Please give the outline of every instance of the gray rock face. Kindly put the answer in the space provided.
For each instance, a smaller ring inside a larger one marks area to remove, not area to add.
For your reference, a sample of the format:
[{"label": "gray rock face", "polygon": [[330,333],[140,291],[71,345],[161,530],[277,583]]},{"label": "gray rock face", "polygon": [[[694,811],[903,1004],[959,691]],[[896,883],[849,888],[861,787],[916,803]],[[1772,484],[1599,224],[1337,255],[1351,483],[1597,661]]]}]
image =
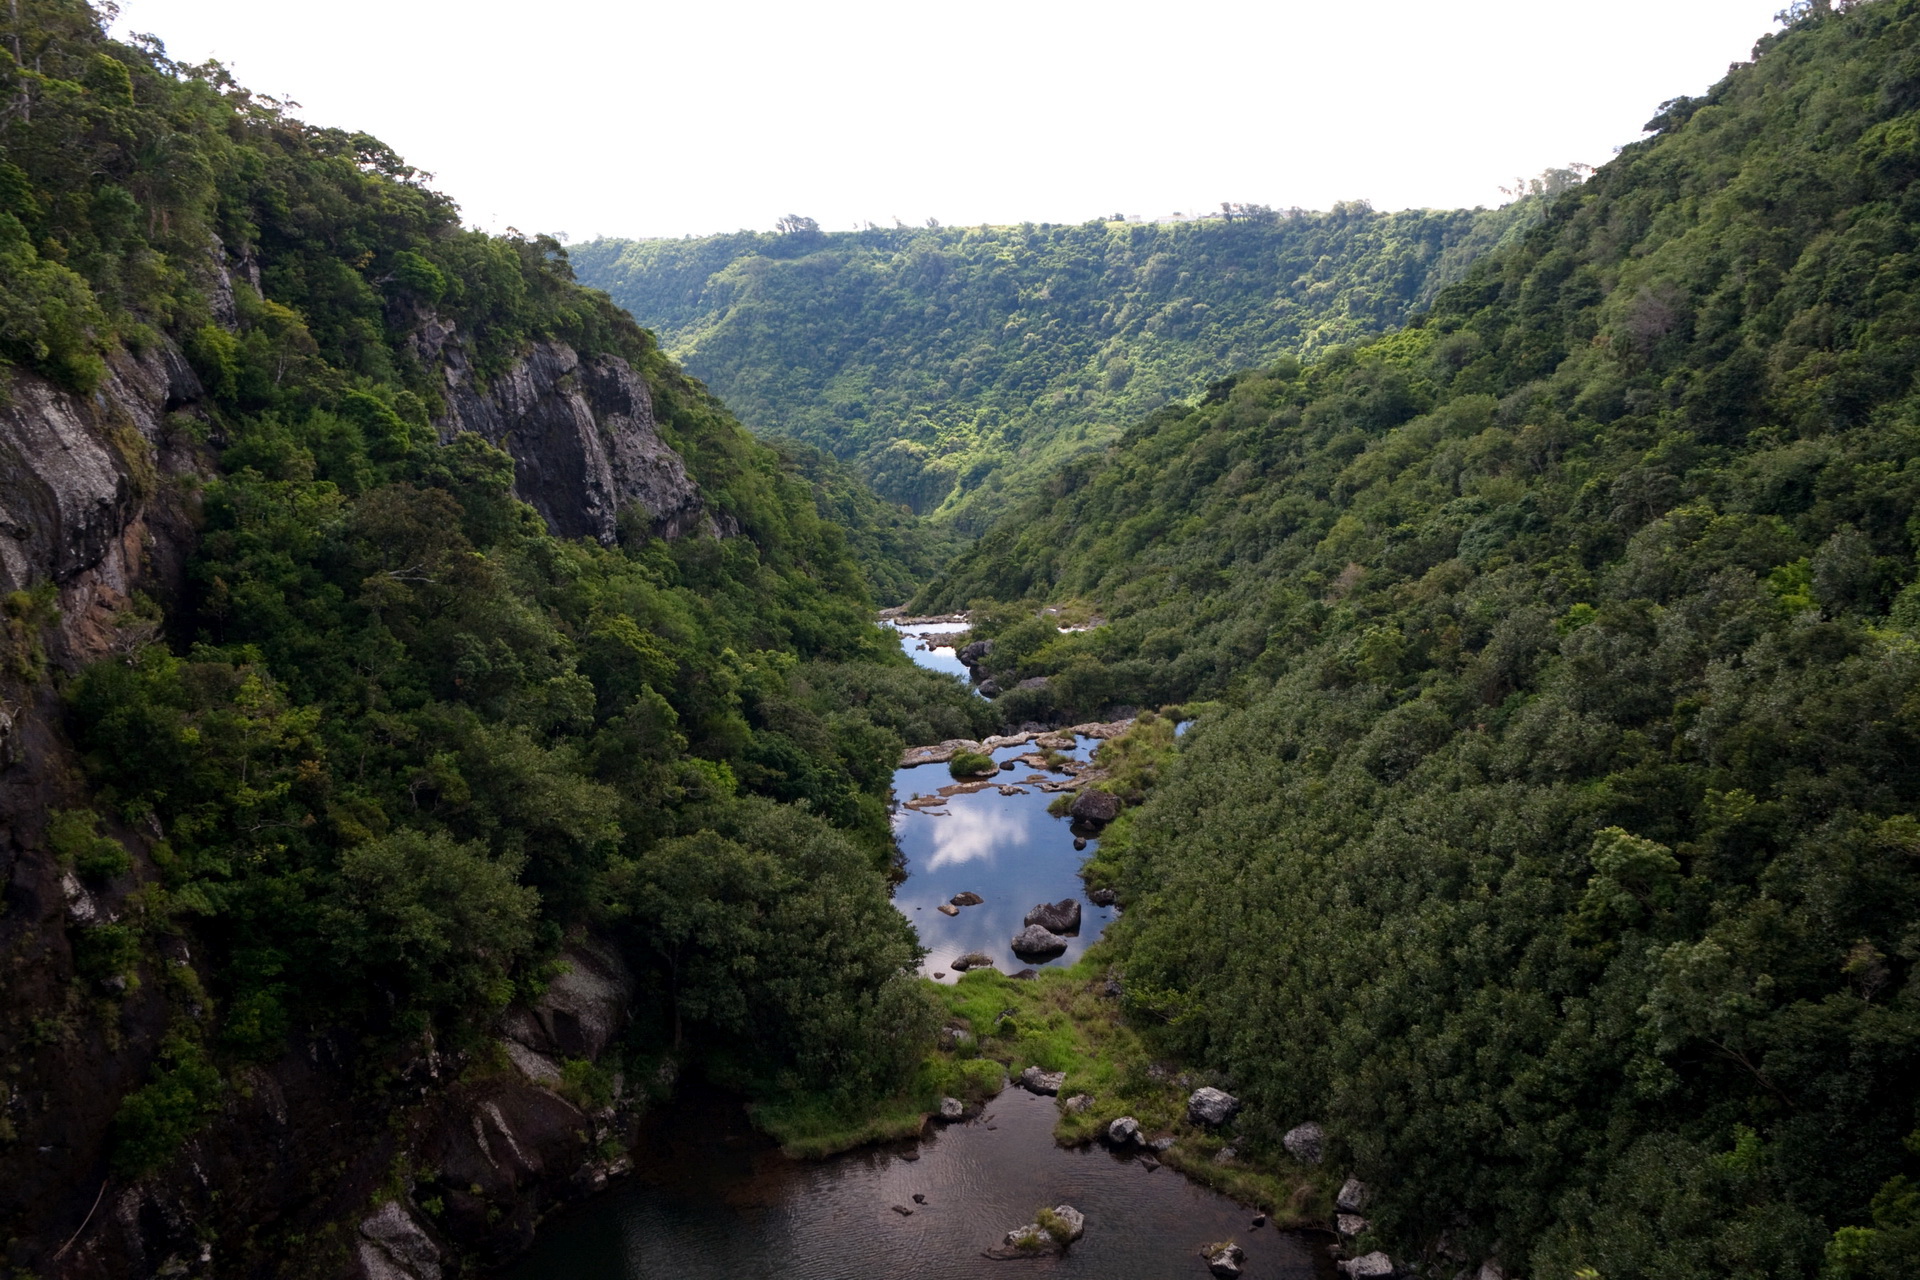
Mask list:
[{"label": "gray rock face", "polygon": [[635,981],[616,948],[589,939],[573,944],[561,953],[567,968],[554,979],[536,1005],[511,1009],[502,1023],[509,1039],[550,1058],[597,1058],[626,1025]]},{"label": "gray rock face", "polygon": [[1288,1152],[1303,1163],[1318,1165],[1324,1157],[1325,1132],[1317,1122],[1307,1122],[1289,1131],[1283,1138],[1283,1144]]},{"label": "gray rock face", "polygon": [[1395,1268],[1389,1256],[1383,1252],[1375,1251],[1354,1259],[1342,1261],[1335,1265],[1351,1280],[1385,1280],[1395,1275]]},{"label": "gray rock face", "polygon": [[1111,1145],[1122,1148],[1130,1146],[1140,1139],[1140,1126],[1135,1118],[1125,1115],[1115,1120],[1107,1127],[1106,1138]]},{"label": "gray rock face", "polygon": [[360,1256],[374,1280],[386,1280],[390,1276],[406,1277],[410,1280],[441,1280],[440,1250],[398,1202],[390,1200],[359,1225],[363,1239]]},{"label": "gray rock face", "polygon": [[1337,1196],[1336,1207],[1343,1211],[1357,1213],[1367,1208],[1372,1198],[1371,1189],[1357,1178],[1349,1177],[1343,1184]]},{"label": "gray rock face", "polygon": [[1054,934],[1065,936],[1077,935],[1080,929],[1082,913],[1080,903],[1076,900],[1068,898],[1055,903],[1044,903],[1036,906],[1026,914],[1023,924],[1030,926],[1037,925]]},{"label": "gray rock face", "polygon": [[1050,959],[1064,953],[1068,946],[1067,940],[1039,925],[1034,924],[1028,926],[1011,941],[1012,950],[1023,959]]},{"label": "gray rock face", "polygon": [[1110,822],[1119,815],[1122,805],[1119,798],[1107,792],[1087,788],[1079,791],[1071,805],[1069,812],[1073,818],[1088,822],[1103,823]]},{"label": "gray rock face", "polygon": [[170,343],[160,343],[137,358],[120,349],[109,353],[106,377],[92,397],[77,396],[30,374],[16,371],[0,404],[0,595],[50,581],[59,589],[60,635],[67,650],[60,659],[92,660],[116,651],[125,639],[114,620],[137,588],[165,596],[192,545],[191,528],[170,477],[202,470],[191,442],[168,426],[168,414],[196,405],[204,392],[181,353]]},{"label": "gray rock face", "polygon": [[972,641],[957,652],[958,661],[970,668],[979,666],[984,659],[992,653],[994,642],[990,639]]},{"label": "gray rock face", "polygon": [[1239,1100],[1221,1090],[1209,1086],[1197,1089],[1190,1096],[1186,1114],[1191,1122],[1208,1127],[1217,1127],[1226,1123],[1236,1115],[1240,1108]]},{"label": "gray rock face", "polygon": [[704,503],[681,458],[658,435],[648,385],[625,361],[609,354],[582,360],[572,348],[560,343],[539,343],[483,389],[452,327],[440,324],[429,341],[442,363],[446,385],[447,414],[435,424],[443,442],[470,430],[514,457],[516,494],[535,508],[558,537],[589,537],[608,545],[616,539],[619,513],[634,503],[643,508],[655,534],[671,539],[702,531],[725,533],[706,518]]},{"label": "gray rock face", "polygon": [[1049,1073],[1036,1066],[1027,1066],[1018,1078],[1021,1086],[1038,1095],[1056,1096],[1063,1085],[1066,1077],[1065,1072]]}]

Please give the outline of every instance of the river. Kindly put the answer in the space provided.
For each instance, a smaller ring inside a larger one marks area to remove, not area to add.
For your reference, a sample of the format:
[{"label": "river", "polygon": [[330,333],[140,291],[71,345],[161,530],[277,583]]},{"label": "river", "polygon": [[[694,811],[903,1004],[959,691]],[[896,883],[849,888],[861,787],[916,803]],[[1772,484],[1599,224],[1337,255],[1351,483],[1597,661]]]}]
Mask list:
[{"label": "river", "polygon": [[[1252,1226],[1251,1211],[1172,1172],[1117,1157],[1100,1148],[1064,1149],[1052,1140],[1057,1100],[1008,1088],[976,1120],[929,1132],[925,1138],[812,1162],[790,1160],[749,1126],[738,1099],[691,1085],[648,1119],[634,1153],[635,1173],[606,1193],[544,1224],[531,1252],[504,1274],[504,1280],[693,1280],[788,1277],[804,1280],[983,1280],[1034,1274],[1114,1280],[1207,1279],[1201,1244],[1232,1239],[1246,1249],[1245,1280],[1336,1280],[1325,1252],[1305,1237]],[[894,898],[932,951],[924,971],[955,980],[949,962],[970,949],[986,951],[1005,972],[1021,966],[1007,944],[1036,903],[1083,895],[1076,869],[1088,851],[1075,851],[1068,823],[1045,813],[1051,795],[1019,781],[1034,772],[1023,765],[996,778],[1025,792],[1004,796],[997,787],[949,798],[940,815],[898,807],[894,822],[907,873]],[[995,1262],[981,1256],[1009,1229],[1029,1221],[1036,1207],[1065,1203],[1087,1215],[1086,1235],[1064,1258]],[[934,792],[951,781],[944,764],[897,771],[896,801]],[[1070,963],[1099,935],[1113,914],[1084,902],[1083,928],[1059,963]],[[920,649],[903,637],[907,652],[922,665],[963,674],[950,648]],[[934,908],[965,889],[987,899],[949,918]],[[1085,760],[1095,744],[1083,738],[1069,755]],[[1016,746],[994,753],[1003,760],[1030,749]]]}]

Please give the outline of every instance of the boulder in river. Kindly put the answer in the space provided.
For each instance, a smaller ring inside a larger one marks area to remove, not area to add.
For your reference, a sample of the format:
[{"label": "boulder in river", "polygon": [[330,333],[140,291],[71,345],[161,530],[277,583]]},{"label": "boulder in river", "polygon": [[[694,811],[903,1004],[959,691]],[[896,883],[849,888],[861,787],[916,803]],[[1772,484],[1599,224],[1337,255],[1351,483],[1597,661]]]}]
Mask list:
[{"label": "boulder in river", "polygon": [[1337,1268],[1352,1280],[1386,1280],[1395,1274],[1395,1269],[1390,1257],[1383,1252],[1374,1251],[1357,1258],[1336,1263]]},{"label": "boulder in river", "polygon": [[993,652],[994,642],[990,638],[971,642],[959,649],[956,656],[961,663],[971,668],[979,666],[984,659]]},{"label": "boulder in river", "polygon": [[965,972],[972,969],[985,969],[994,967],[992,959],[984,953],[975,951],[963,956],[952,962],[951,967],[954,971]]},{"label": "boulder in river", "polygon": [[936,910],[942,914],[951,917],[959,915],[959,908],[947,903],[937,904]]},{"label": "boulder in river", "polygon": [[1138,1121],[1130,1116],[1124,1116],[1113,1120],[1106,1130],[1106,1142],[1117,1148],[1126,1148],[1138,1142],[1140,1137],[1140,1127]]},{"label": "boulder in river", "polygon": [[1060,1254],[1085,1234],[1085,1216],[1071,1205],[1062,1204],[1049,1209],[1041,1209],[1036,1215],[1036,1221],[1007,1232],[999,1246],[985,1252],[987,1257],[1000,1260]]},{"label": "boulder in river", "polygon": [[1084,788],[1077,793],[1069,811],[1073,818],[1086,822],[1105,824],[1112,821],[1119,815],[1122,806],[1119,798],[1111,793],[1091,788]]},{"label": "boulder in river", "polygon": [[1324,1158],[1325,1132],[1317,1122],[1307,1122],[1287,1132],[1283,1138],[1283,1145],[1292,1156],[1306,1164],[1317,1165]]},{"label": "boulder in river", "polygon": [[1064,953],[1068,947],[1068,940],[1037,924],[1030,924],[1012,939],[1011,947],[1014,953],[1022,959],[1037,960],[1050,960]]},{"label": "boulder in river", "polygon": [[1341,1187],[1336,1200],[1336,1207],[1343,1211],[1357,1213],[1368,1207],[1372,1197],[1371,1189],[1365,1183],[1354,1177],[1349,1177]]},{"label": "boulder in river", "polygon": [[1102,907],[1110,907],[1116,904],[1117,896],[1116,891],[1108,887],[1089,891],[1088,898],[1094,905]]},{"label": "boulder in river", "polygon": [[989,699],[998,697],[1002,691],[997,681],[990,678],[981,682],[977,687],[980,695]]},{"label": "boulder in river", "polygon": [[963,907],[982,904],[984,900],[981,895],[970,891],[966,891],[955,895],[949,900],[950,904],[956,907]]},{"label": "boulder in river", "polygon": [[1077,900],[1066,898],[1054,903],[1043,903],[1036,906],[1025,915],[1023,925],[1037,925],[1055,934],[1066,936],[1077,935],[1080,929],[1082,912],[1080,904]]},{"label": "boulder in river", "polygon": [[1212,1274],[1222,1280],[1233,1280],[1241,1275],[1245,1256],[1244,1250],[1232,1243],[1208,1245],[1201,1251]]},{"label": "boulder in river", "polygon": [[965,1110],[964,1104],[958,1098],[944,1097],[940,1101],[938,1113],[940,1120],[947,1123],[956,1122],[964,1118]]},{"label": "boulder in river", "polygon": [[1195,1090],[1189,1098],[1187,1116],[1191,1122],[1208,1127],[1217,1127],[1226,1123],[1239,1111],[1241,1105],[1238,1099],[1216,1088],[1208,1086]]},{"label": "boulder in river", "polygon": [[1057,1096],[1066,1079],[1066,1072],[1046,1072],[1035,1064],[1024,1069],[1019,1078],[1020,1085],[1036,1095]]}]

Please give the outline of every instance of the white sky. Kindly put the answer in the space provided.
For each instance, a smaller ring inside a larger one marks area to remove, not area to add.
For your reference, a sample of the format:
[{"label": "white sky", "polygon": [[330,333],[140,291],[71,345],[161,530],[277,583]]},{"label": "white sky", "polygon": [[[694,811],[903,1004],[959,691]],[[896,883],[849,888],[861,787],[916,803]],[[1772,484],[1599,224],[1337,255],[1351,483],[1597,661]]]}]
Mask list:
[{"label": "white sky", "polygon": [[774,5],[756,0],[562,0],[534,4],[479,0],[125,0],[116,31],[157,33],[178,61],[220,58],[251,89],[300,101],[304,119],[379,135],[460,203],[470,224],[586,238],[768,229],[781,213],[800,212],[835,230],[862,222],[1076,222],[1117,212],[1150,216],[1240,201],[1313,208],[1362,197],[1380,208],[1494,205],[1515,176],[1574,161],[1601,164],[1669,97],[1703,91],[1767,29],[1786,0],[1674,0],[1632,5],[1585,0],[1403,0],[1182,4],[1133,0],[974,0],[966,4],[825,0]]}]

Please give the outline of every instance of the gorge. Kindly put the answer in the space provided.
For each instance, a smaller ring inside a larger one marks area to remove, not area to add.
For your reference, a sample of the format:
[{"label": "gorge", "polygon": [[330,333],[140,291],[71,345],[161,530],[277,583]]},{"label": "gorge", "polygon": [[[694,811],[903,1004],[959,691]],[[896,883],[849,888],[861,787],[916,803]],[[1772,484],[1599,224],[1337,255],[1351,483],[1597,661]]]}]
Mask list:
[{"label": "gorge", "polygon": [[431,1280],[464,1275],[1208,1275],[1496,1280],[1906,1280],[1920,1254],[1920,0],[1797,3],[1703,96],[1671,99],[1598,170],[1556,170],[1499,210],[1229,208],[1207,220],[774,232],[638,242],[483,233],[377,138],[319,125],[73,0],[25,0],[0,16],[0,1206],[8,1276]]}]

